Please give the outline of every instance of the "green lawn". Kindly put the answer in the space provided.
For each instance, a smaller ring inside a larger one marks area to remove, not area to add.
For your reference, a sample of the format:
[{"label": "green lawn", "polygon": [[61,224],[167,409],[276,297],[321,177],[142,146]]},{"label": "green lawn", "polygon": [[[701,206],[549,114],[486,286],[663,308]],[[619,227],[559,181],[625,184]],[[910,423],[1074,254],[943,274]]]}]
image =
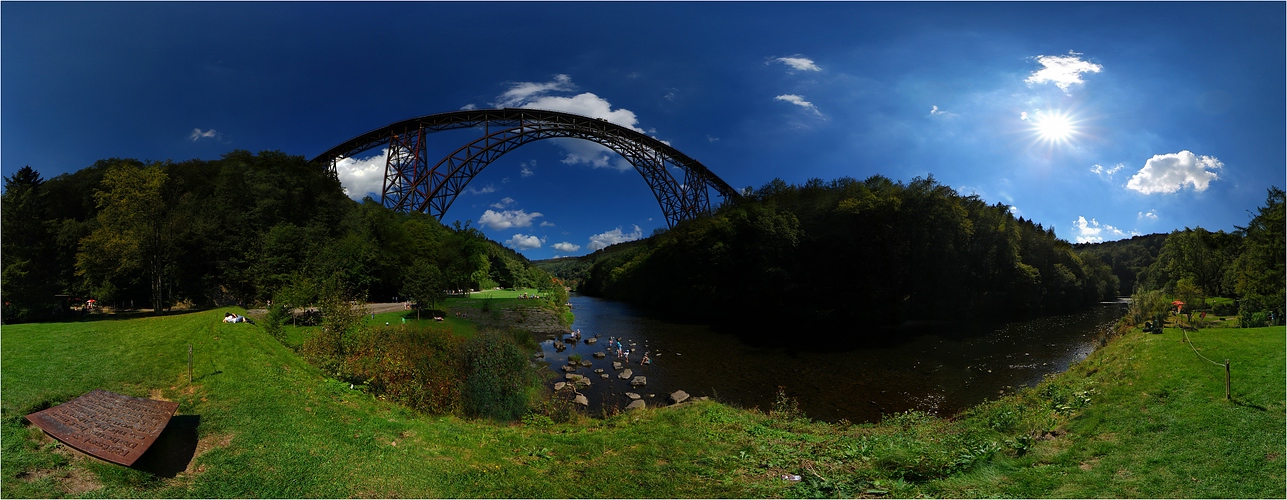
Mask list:
[{"label": "green lawn", "polygon": [[[1175,329],[1161,335],[1127,334],[1069,372],[1037,388],[985,404],[952,421],[916,414],[893,415],[880,425],[825,424],[799,418],[786,400],[769,414],[738,409],[710,401],[560,424],[509,424],[416,414],[329,379],[254,325],[221,323],[224,309],[164,317],[4,326],[0,342],[0,428],[3,432],[0,493],[7,497],[808,497],[820,496],[1069,497],[1284,497],[1285,363],[1284,328],[1202,330],[1188,335],[1207,358],[1233,360],[1234,402],[1224,402],[1223,369],[1198,358]],[[200,415],[198,454],[185,473],[167,479],[67,452],[22,419],[27,412],[76,397],[95,388],[180,402],[178,415]],[[195,352],[194,382],[187,383],[188,343]],[[401,310],[368,321],[401,321]],[[801,474],[801,482],[782,480],[781,474]]]}]

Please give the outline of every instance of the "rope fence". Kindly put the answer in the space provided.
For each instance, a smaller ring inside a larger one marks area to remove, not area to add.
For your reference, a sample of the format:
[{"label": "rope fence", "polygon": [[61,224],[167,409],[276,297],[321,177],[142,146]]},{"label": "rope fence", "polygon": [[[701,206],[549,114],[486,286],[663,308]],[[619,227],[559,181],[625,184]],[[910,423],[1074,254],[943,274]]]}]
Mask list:
[{"label": "rope fence", "polygon": [[1181,328],[1185,343],[1187,343],[1198,357],[1215,365],[1223,367],[1225,370],[1225,378],[1226,400],[1231,400],[1231,380],[1230,363],[1228,359],[1225,359],[1223,363],[1217,362],[1206,357],[1199,352],[1187,335],[1187,331]]}]

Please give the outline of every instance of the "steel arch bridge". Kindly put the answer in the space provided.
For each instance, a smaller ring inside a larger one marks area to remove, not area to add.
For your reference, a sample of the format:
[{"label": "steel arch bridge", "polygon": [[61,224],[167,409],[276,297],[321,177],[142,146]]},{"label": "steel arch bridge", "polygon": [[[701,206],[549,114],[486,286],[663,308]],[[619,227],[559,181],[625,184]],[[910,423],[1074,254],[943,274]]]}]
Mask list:
[{"label": "steel arch bridge", "polygon": [[[600,119],[547,110],[507,108],[484,110],[467,110],[435,114],[402,121],[359,135],[332,148],[313,159],[315,163],[329,163],[333,175],[339,161],[379,147],[388,147],[381,202],[384,206],[397,211],[423,211],[441,220],[456,198],[474,177],[493,161],[511,150],[533,141],[552,138],[574,138],[596,142],[618,153],[633,165],[654,193],[670,228],[679,222],[711,212],[711,191],[725,200],[737,198],[738,192],[700,163],[661,141],[629,128]],[[481,136],[463,145],[431,165],[426,146],[426,136],[436,131],[474,129],[481,132]],[[676,167],[682,171],[682,180],[673,176],[667,167]]]}]

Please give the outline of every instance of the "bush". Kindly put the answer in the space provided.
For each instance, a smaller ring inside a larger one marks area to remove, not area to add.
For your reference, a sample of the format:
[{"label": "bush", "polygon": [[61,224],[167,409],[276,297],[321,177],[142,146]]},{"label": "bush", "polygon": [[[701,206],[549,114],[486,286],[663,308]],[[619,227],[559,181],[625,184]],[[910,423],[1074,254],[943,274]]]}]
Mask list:
[{"label": "bush", "polygon": [[359,337],[354,354],[348,360],[347,365],[353,377],[376,393],[405,406],[431,414],[450,414],[460,409],[462,368],[460,361],[462,344],[449,328],[424,330],[382,326],[364,331]]},{"label": "bush", "polygon": [[509,336],[493,331],[482,331],[469,340],[465,347],[465,365],[466,371],[462,402],[466,413],[471,416],[490,418],[505,421],[513,421],[522,416],[528,409],[526,390],[528,378],[526,371],[527,358]]}]

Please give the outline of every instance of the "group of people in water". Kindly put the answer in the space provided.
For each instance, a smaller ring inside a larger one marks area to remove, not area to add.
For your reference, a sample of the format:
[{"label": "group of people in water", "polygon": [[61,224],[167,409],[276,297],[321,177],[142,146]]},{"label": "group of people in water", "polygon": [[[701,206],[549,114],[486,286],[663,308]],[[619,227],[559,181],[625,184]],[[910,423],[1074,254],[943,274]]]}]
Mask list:
[{"label": "group of people in water", "polygon": [[[617,359],[621,359],[624,363],[628,363],[632,350],[625,349],[620,339],[610,336],[608,344],[608,350],[611,351],[615,350]],[[650,350],[643,353],[640,363],[646,365],[651,364],[651,360],[649,356]]]}]

